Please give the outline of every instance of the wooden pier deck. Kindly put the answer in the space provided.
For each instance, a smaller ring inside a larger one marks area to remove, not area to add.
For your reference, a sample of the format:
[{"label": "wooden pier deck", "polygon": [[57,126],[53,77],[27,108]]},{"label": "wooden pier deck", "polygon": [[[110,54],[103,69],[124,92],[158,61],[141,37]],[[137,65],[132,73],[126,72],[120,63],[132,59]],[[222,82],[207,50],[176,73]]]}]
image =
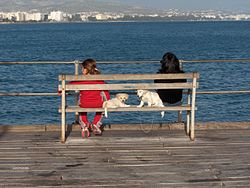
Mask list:
[{"label": "wooden pier deck", "polygon": [[0,132],[0,187],[111,187],[120,187],[124,188],[139,187],[143,188],[160,187],[183,187],[187,188],[216,187],[250,187],[250,126],[247,122],[245,126],[230,128],[215,128],[199,128],[196,132],[196,140],[192,143],[182,130],[176,129],[171,129],[153,130],[148,133],[138,130],[106,130],[101,137],[92,137],[88,139],[81,139],[79,131],[73,130],[67,140],[66,144],[61,144],[59,141],[60,132],[51,130],[43,131],[39,128],[35,131],[29,131],[20,129],[17,131],[12,131],[7,127],[1,127]]}]

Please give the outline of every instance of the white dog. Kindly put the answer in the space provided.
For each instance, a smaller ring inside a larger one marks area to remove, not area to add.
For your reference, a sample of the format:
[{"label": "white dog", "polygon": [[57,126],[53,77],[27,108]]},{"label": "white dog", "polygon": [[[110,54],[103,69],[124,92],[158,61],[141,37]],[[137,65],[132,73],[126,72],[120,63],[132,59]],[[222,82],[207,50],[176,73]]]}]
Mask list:
[{"label": "white dog", "polygon": [[[140,104],[136,107],[143,107],[145,102],[149,105],[148,106],[164,107],[163,103],[158,94],[158,93],[147,90],[137,90],[137,96],[138,96],[140,100]],[[163,119],[164,115],[164,111],[161,112],[161,116]]]},{"label": "white dog", "polygon": [[124,93],[119,93],[117,94],[116,94],[115,98],[113,98],[104,102],[103,105],[104,110],[105,108],[105,117],[108,117],[107,111],[109,111],[106,109],[111,108],[126,107],[130,107],[130,105],[125,104],[125,102],[128,98],[129,97],[128,94]]}]

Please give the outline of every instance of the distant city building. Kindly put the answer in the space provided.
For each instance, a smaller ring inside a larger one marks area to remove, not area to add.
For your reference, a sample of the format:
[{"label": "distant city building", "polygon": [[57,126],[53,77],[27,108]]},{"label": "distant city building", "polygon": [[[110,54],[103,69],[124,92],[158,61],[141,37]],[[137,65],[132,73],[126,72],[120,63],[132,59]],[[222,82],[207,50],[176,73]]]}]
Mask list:
[{"label": "distant city building", "polygon": [[244,14],[241,14],[237,15],[229,15],[225,17],[226,19],[239,20],[250,20],[250,15]]},{"label": "distant city building", "polygon": [[88,16],[86,15],[80,15],[81,20],[84,21],[88,21]]},{"label": "distant city building", "polygon": [[42,13],[26,13],[26,17],[25,20],[28,21],[41,21],[45,18],[44,17]]},{"label": "distant city building", "polygon": [[59,22],[64,21],[64,19],[63,12],[59,11],[53,11],[49,14],[48,19],[50,20]]},{"label": "distant city building", "polygon": [[6,19],[10,21],[16,21],[16,16],[14,12],[9,12],[7,13],[3,13],[3,17],[2,15],[3,19]]},{"label": "distant city building", "polygon": [[96,20],[109,20],[107,19],[112,18],[112,16],[108,14],[98,14],[94,17],[96,17]]},{"label": "distant city building", "polygon": [[25,13],[23,12],[17,12],[16,15],[16,21],[21,22],[26,21],[25,17]]},{"label": "distant city building", "polygon": [[0,14],[2,19],[8,19],[10,21],[22,22],[29,21],[43,21],[44,19],[44,15],[41,13],[35,13],[19,12],[15,12],[11,13],[2,13]]}]

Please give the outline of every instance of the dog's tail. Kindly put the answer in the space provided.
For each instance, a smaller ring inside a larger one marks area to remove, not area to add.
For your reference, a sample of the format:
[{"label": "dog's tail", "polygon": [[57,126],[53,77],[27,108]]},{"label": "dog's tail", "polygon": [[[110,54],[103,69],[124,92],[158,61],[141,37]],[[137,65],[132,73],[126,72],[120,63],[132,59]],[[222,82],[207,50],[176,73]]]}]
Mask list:
[{"label": "dog's tail", "polygon": [[108,115],[107,103],[108,102],[104,101],[102,106],[104,109],[104,115],[107,119]]},{"label": "dog's tail", "polygon": [[108,115],[108,111],[106,106],[104,109],[104,115],[107,119]]},{"label": "dog's tail", "polygon": [[161,118],[163,118],[165,113],[164,112],[163,110],[161,113]]},{"label": "dog's tail", "polygon": [[[163,110],[161,113],[161,118],[163,118],[165,114],[165,112]],[[162,103],[158,106],[164,107],[164,104]]]}]

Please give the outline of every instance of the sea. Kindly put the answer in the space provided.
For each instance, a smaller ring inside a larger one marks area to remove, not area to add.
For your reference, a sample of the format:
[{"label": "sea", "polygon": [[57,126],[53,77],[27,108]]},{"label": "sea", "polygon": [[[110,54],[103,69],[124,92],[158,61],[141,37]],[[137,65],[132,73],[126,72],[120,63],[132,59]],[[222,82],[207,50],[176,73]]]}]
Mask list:
[{"label": "sea", "polygon": [[[87,58],[93,58],[99,61],[146,61],[155,60],[159,62],[165,52],[172,52],[181,60],[250,59],[250,21],[191,22],[179,22],[119,22],[97,23],[51,23],[19,24],[0,24],[0,62],[25,61],[66,61],[83,60]],[[66,64],[26,64],[24,65],[0,65],[0,92],[40,92],[57,93],[58,75],[62,73],[74,74],[74,65]],[[61,101],[59,96],[24,96],[0,96],[0,125],[31,125],[60,124],[60,115],[57,111]],[[217,91],[250,90],[250,63],[238,62],[218,63],[214,62],[204,63],[191,63],[183,63],[183,70],[187,72],[198,71],[201,77],[198,91]],[[250,94],[220,94],[216,95],[198,94],[196,118],[196,122],[241,122],[250,121]],[[166,112],[164,118],[160,118],[160,113],[132,112],[127,113],[109,113],[109,117],[102,120],[105,124],[124,123],[162,123],[175,122],[177,118],[177,112]],[[156,73],[160,67],[160,63],[133,64],[99,64],[98,68],[105,74],[114,73]],[[135,95],[131,94],[127,103],[134,105],[140,104]],[[74,114],[67,114],[67,123],[74,122]],[[74,99],[69,97],[67,103],[73,103]],[[90,114],[91,119],[94,114]]]}]

